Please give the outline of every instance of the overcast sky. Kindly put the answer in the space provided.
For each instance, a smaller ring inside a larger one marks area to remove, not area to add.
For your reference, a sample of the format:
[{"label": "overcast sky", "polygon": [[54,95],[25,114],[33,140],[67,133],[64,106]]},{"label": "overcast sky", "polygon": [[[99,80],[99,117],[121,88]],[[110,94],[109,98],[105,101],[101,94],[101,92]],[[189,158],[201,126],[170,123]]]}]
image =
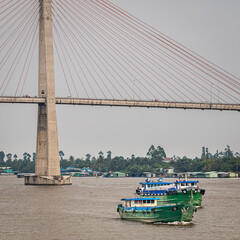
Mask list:
[{"label": "overcast sky", "polygon": [[[66,156],[83,157],[88,153],[97,156],[99,151],[106,153],[110,149],[114,155],[121,155],[127,157],[133,154],[137,156],[145,156],[147,151],[151,144],[160,145],[165,149],[167,156],[187,156],[191,157],[200,156],[202,146],[208,147],[210,152],[214,153],[217,149],[221,151],[229,144],[232,150],[240,152],[240,112],[217,111],[154,109],[75,106],[57,106],[57,115],[59,139],[59,148],[64,152]],[[240,0],[234,0],[151,0],[111,0],[121,7],[189,48],[239,77],[240,77]],[[15,153],[20,157],[25,151],[31,153],[35,151],[36,141],[37,106],[33,105],[7,104],[0,104],[0,151]]]}]

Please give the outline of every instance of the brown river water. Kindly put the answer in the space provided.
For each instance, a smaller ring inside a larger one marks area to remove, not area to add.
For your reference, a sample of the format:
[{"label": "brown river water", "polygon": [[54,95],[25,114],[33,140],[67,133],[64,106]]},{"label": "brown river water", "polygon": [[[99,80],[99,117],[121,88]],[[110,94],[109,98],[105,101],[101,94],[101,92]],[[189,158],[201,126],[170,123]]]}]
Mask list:
[{"label": "brown river water", "polygon": [[132,197],[140,181],[145,181],[141,178],[73,178],[73,186],[24,186],[24,179],[17,179],[16,176],[0,176],[0,240],[31,240],[85,239],[87,240],[110,239],[139,240],[143,239],[148,240],[153,239],[176,240],[182,240],[205,239],[210,240],[221,239],[240,240],[240,178],[236,179],[200,179],[200,187],[206,189],[206,193],[203,198],[203,207],[196,212],[194,216],[193,223],[189,225],[173,225],[151,224],[121,220],[116,210],[120,199],[126,197]]}]

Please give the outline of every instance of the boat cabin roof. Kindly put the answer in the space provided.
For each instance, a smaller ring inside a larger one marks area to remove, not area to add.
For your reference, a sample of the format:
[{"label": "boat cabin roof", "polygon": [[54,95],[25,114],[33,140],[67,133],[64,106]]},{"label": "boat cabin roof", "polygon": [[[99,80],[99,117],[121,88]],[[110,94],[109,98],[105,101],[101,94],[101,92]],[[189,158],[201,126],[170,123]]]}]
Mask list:
[{"label": "boat cabin roof", "polygon": [[184,181],[176,181],[176,183],[199,183],[199,181],[188,181],[182,180]]},{"label": "boat cabin roof", "polygon": [[125,198],[120,200],[123,201],[130,201],[143,200],[159,200],[162,198],[126,198],[128,199]]},{"label": "boat cabin roof", "polygon": [[145,185],[153,184],[154,185],[158,185],[161,184],[159,185],[165,184],[170,185],[174,183],[168,182],[140,182],[140,184]]}]

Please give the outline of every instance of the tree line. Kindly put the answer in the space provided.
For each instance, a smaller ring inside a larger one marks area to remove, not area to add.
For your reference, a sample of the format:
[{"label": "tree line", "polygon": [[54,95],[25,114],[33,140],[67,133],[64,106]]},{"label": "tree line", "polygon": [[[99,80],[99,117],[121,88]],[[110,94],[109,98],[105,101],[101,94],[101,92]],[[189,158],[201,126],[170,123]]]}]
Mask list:
[{"label": "tree line", "polygon": [[[159,173],[164,169],[173,168],[178,172],[204,172],[213,171],[232,172],[239,171],[240,165],[240,157],[239,153],[233,153],[228,145],[225,150],[220,152],[217,154],[210,154],[204,146],[202,149],[202,156],[199,158],[197,157],[193,159],[186,157],[176,157],[174,156],[170,162],[164,162],[166,155],[165,151],[162,146],[155,147],[151,145],[145,157],[137,157],[133,154],[130,158],[125,158],[122,156],[112,156],[112,152],[108,151],[105,156],[102,151],[99,152],[97,157],[86,154],[84,158],[75,158],[71,156],[68,158],[64,158],[64,151],[59,151],[60,162],[60,166],[65,169],[68,167],[81,168],[88,167],[100,172],[119,171],[127,173],[131,176],[140,176],[145,172]],[[36,153],[30,154],[25,152],[20,159],[15,153],[14,155],[10,153],[6,154],[2,151],[0,151],[0,167],[10,167],[14,170],[12,171],[33,173],[35,168]]]}]

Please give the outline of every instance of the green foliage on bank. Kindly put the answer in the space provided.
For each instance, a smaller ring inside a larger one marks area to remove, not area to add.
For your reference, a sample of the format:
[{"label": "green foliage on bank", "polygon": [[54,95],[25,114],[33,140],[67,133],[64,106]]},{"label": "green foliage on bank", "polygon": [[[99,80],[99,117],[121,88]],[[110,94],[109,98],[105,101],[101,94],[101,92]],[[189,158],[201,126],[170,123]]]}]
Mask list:
[{"label": "green foliage on bank", "polygon": [[[204,147],[202,157],[200,158],[191,159],[186,157],[180,158],[178,157],[174,159],[169,163],[163,161],[166,156],[164,149],[160,146],[156,147],[156,148],[152,145],[146,154],[146,157],[136,157],[133,155],[129,158],[125,158],[121,156],[112,157],[112,152],[108,151],[105,157],[104,152],[100,151],[97,158],[88,154],[83,158],[75,158],[71,156],[67,159],[62,158],[65,156],[62,150],[59,152],[61,168],[73,167],[78,168],[89,167],[94,170],[102,172],[115,171],[119,171],[127,173],[131,176],[140,176],[145,172],[159,173],[163,169],[167,169],[172,167],[178,172],[206,172],[210,171],[227,172],[232,172],[239,171],[240,165],[240,158],[238,153],[233,154],[229,146],[224,151],[219,154],[215,155],[207,153]],[[11,153],[6,154],[2,151],[0,151],[0,168],[5,166],[13,168],[13,171],[34,173],[35,164],[35,152],[31,155],[25,152],[20,160],[16,154],[12,155]]]}]

